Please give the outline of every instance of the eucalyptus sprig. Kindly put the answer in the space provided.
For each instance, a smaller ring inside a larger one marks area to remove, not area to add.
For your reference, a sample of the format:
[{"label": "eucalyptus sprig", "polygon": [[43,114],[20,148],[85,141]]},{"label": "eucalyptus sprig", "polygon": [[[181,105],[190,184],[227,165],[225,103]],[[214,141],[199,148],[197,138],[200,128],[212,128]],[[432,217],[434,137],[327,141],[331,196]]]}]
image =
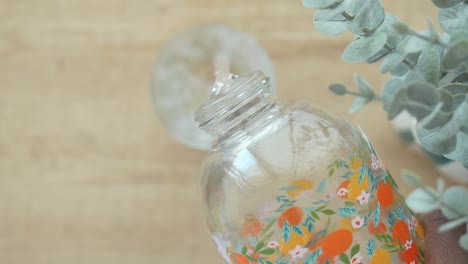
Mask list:
[{"label": "eucalyptus sprig", "polygon": [[[317,31],[327,35],[338,35],[349,29],[354,35],[354,39],[345,49],[341,57],[343,61],[351,63],[362,62],[371,64],[381,61],[380,70],[381,74],[390,73],[391,77],[384,85],[380,95],[359,75],[355,74],[355,82],[360,91],[352,91],[343,84],[337,83],[330,85],[329,89],[335,94],[356,96],[356,100],[348,111],[355,112],[372,101],[380,101],[389,119],[393,119],[405,110],[418,121],[415,130],[419,143],[423,148],[433,153],[461,163],[468,169],[468,0],[431,0],[439,9],[439,23],[444,33],[439,35],[430,22],[426,31],[415,31],[395,16],[385,11],[380,0],[302,0],[304,6],[316,10],[313,21]],[[468,190],[463,186],[456,186],[445,189],[444,181],[439,179],[437,189],[422,186],[422,181],[413,173],[404,170],[402,178],[418,188],[407,197],[407,205],[416,212],[426,212],[438,209],[451,221],[441,227],[439,231],[443,232],[464,224],[468,227]],[[461,247],[468,251],[468,232],[459,238]]]},{"label": "eucalyptus sprig", "polygon": [[[408,184],[416,188],[406,199],[407,204],[415,213],[426,213],[438,209],[440,209],[445,217],[451,221],[439,227],[439,232],[445,232],[463,225],[468,225],[468,189],[462,186],[453,186],[445,189],[445,182],[440,178],[438,179],[436,188],[425,186],[422,185],[422,179],[413,172],[407,170],[403,170],[401,175],[403,180]],[[468,251],[468,231],[459,238],[459,243],[462,248]]]},{"label": "eucalyptus sprig", "polygon": [[371,64],[381,61],[380,70],[382,74],[389,72],[392,76],[384,85],[380,96],[361,76],[356,75],[355,80],[360,92],[353,92],[343,84],[332,84],[329,89],[336,94],[356,96],[356,100],[349,112],[355,112],[372,101],[380,101],[390,120],[405,110],[417,120],[416,135],[422,147],[430,152],[460,162],[468,168],[468,0],[432,0],[439,9],[439,23],[445,34],[439,34],[429,22],[427,30],[419,32],[412,29],[395,16],[385,12],[380,0],[302,0],[304,6],[315,9],[314,24],[317,30],[328,35],[338,35],[349,29],[354,35],[354,39],[345,49],[340,58],[349,63],[363,62]]}]

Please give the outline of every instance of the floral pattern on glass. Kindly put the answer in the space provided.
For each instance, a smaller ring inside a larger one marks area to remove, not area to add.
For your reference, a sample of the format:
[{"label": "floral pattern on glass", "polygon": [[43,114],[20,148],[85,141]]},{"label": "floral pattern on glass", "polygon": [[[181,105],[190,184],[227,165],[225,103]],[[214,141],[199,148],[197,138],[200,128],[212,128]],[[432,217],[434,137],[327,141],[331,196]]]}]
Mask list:
[{"label": "floral pattern on glass", "polygon": [[216,238],[215,242],[228,263],[235,264],[286,264],[290,263],[305,264],[319,263],[328,264],[338,263],[355,264],[361,263],[382,264],[394,262],[423,264],[423,231],[422,226],[407,207],[392,178],[376,155],[372,154],[367,163],[362,159],[353,157],[348,160],[338,160],[328,166],[328,174],[317,185],[312,178],[303,178],[294,180],[288,185],[279,189],[275,207],[270,203],[259,209],[258,213],[245,216],[241,231],[244,243]]}]

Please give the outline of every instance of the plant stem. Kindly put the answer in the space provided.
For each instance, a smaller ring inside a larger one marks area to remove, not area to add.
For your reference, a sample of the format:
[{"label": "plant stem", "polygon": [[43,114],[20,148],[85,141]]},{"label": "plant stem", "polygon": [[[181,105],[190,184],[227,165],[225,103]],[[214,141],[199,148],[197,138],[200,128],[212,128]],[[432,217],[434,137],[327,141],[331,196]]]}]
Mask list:
[{"label": "plant stem", "polygon": [[420,34],[412,30],[411,29],[410,34],[416,37],[427,41],[431,43],[433,43],[440,46],[444,48],[448,48],[448,45],[440,41],[440,39],[438,37],[434,39],[432,39],[426,36]]},{"label": "plant stem", "polygon": [[422,187],[422,190],[433,199],[438,202],[444,207],[450,211],[460,216],[468,216],[466,213],[460,212],[457,210],[451,207],[442,201],[441,202],[440,198],[435,195],[430,191],[426,188],[428,187]]},{"label": "plant stem", "polygon": [[[368,96],[361,93],[347,90],[346,94],[352,95],[358,97],[364,97],[368,98]],[[374,94],[372,98],[370,99],[375,100],[381,101],[382,99],[382,97],[378,95],[376,95]]]}]

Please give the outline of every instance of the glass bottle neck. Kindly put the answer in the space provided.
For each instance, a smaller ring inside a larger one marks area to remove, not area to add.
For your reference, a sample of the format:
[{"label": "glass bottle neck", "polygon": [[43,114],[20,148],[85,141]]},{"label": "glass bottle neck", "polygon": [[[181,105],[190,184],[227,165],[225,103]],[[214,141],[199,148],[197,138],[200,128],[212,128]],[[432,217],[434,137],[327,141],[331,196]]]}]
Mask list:
[{"label": "glass bottle neck", "polygon": [[212,91],[211,99],[206,103],[202,105],[196,113],[196,121],[200,123],[200,128],[204,130],[215,138],[212,147],[214,150],[234,144],[239,144],[246,141],[246,139],[252,137],[260,130],[267,126],[273,118],[277,117],[281,113],[280,109],[276,104],[276,97],[267,77],[260,72],[255,72],[248,76],[244,77],[233,75],[221,81],[216,83]]}]

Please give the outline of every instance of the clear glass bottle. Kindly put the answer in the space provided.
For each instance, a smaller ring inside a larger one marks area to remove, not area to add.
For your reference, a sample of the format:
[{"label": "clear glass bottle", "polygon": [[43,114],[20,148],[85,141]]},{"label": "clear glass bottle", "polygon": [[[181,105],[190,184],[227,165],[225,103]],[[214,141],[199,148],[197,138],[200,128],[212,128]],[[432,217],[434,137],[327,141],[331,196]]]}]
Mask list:
[{"label": "clear glass bottle", "polygon": [[220,252],[228,263],[237,264],[259,263],[263,264],[310,263],[423,263],[423,230],[403,201],[395,183],[361,130],[350,122],[332,117],[311,108],[306,104],[286,104],[277,102],[267,78],[259,71],[245,77],[232,76],[216,84],[210,101],[200,107],[195,116],[201,128],[217,139],[213,143],[213,151],[205,163],[202,177],[202,189],[209,231]]}]

